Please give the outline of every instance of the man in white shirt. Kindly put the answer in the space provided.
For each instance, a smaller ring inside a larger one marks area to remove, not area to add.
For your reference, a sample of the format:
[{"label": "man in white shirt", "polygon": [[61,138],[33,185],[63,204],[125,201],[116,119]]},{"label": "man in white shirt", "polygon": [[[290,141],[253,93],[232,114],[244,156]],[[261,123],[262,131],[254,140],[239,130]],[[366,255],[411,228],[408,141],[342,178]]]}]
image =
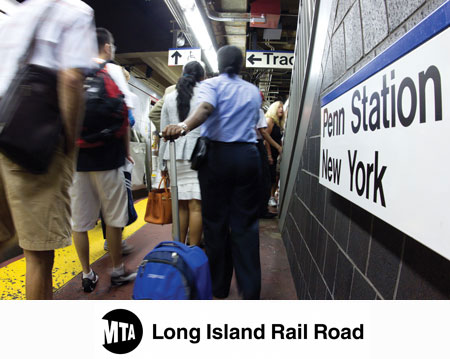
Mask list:
[{"label": "man in white shirt", "polygon": [[[89,242],[88,231],[95,227],[100,210],[106,225],[106,236],[113,268],[111,274],[111,285],[122,285],[135,279],[137,273],[126,271],[122,259],[122,228],[126,226],[129,220],[128,211],[128,200],[124,174],[124,165],[127,160],[133,163],[130,153],[130,133],[128,119],[126,117],[126,133],[121,137],[114,136],[97,147],[80,148],[77,161],[77,169],[75,173],[71,194],[73,217],[74,242],[83,271],[82,278],[82,285],[84,292],[93,292],[98,281],[98,275],[91,269],[89,261]],[[114,40],[112,35],[107,29],[97,28],[97,40],[99,51],[99,56],[96,60],[99,64],[113,60],[115,52]],[[124,95],[127,106],[131,106],[130,96],[126,101],[129,92],[121,67],[108,62],[105,69]]]},{"label": "man in white shirt", "polygon": [[28,0],[17,8],[10,18],[3,21],[0,25],[0,56],[2,63],[0,67],[0,99],[7,89],[16,73],[19,59],[28,47],[35,28],[42,14],[46,11],[46,20],[40,23],[37,31],[35,47],[28,63],[56,70],[58,79],[59,111],[63,121],[65,149],[62,144],[55,152],[47,173],[38,175],[29,173],[0,153],[0,247],[15,237],[24,251],[26,262],[26,299],[52,299],[52,270],[54,258],[54,250],[71,244],[70,211],[70,199],[68,190],[72,181],[75,139],[78,135],[84,99],[83,87],[84,70],[92,66],[92,59],[97,53],[92,9],[80,0]]}]

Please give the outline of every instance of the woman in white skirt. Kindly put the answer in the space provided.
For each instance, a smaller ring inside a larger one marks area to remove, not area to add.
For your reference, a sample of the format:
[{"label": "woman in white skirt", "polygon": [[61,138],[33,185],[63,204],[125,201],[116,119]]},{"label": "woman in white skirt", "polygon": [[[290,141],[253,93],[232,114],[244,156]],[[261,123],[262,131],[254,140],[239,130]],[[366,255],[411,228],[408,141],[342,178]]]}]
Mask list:
[{"label": "woman in white skirt", "polygon": [[[197,128],[186,135],[176,140],[176,162],[178,186],[179,209],[180,225],[180,241],[185,242],[189,230],[189,245],[199,245],[202,235],[201,197],[197,171],[191,169],[190,159],[198,137],[200,136],[200,128]],[[198,87],[198,83],[204,79],[205,70],[201,64],[195,60],[184,65],[183,76],[178,80],[175,91],[165,96],[164,104],[162,108],[161,119],[161,128],[165,128],[168,124],[178,124],[182,122],[195,110],[196,98]],[[165,173],[170,166],[169,147],[167,142],[161,140],[160,155],[160,168]]]}]

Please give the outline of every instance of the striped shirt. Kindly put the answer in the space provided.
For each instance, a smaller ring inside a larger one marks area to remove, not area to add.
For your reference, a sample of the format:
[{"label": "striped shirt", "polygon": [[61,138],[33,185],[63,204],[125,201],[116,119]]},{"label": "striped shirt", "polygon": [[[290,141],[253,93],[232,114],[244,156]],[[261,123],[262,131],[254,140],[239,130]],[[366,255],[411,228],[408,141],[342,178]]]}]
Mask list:
[{"label": "striped shirt", "polygon": [[[78,0],[29,0],[17,7],[12,16],[0,22],[0,57],[1,61],[0,72],[0,98],[8,87],[17,70],[18,62],[29,46],[34,29],[44,11],[48,11],[45,22],[41,24],[37,33],[35,47],[29,63],[38,65],[58,70],[62,70],[71,68],[86,69],[93,66],[92,59],[98,56],[98,50],[92,9],[82,1]],[[47,7],[54,2],[51,8]]]}]

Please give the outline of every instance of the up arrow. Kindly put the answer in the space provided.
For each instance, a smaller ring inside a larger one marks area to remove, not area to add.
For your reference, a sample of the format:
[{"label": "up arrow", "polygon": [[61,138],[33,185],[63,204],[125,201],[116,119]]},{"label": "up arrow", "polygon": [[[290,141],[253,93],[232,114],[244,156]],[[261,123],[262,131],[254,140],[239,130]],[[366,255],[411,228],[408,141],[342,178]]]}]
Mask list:
[{"label": "up arrow", "polygon": [[255,57],[255,54],[252,54],[248,59],[249,63],[250,62],[253,66],[255,62],[258,61],[262,61],[262,59],[258,58]]},{"label": "up arrow", "polygon": [[178,59],[183,56],[177,51],[170,56],[173,58],[175,58],[175,65],[178,65]]}]

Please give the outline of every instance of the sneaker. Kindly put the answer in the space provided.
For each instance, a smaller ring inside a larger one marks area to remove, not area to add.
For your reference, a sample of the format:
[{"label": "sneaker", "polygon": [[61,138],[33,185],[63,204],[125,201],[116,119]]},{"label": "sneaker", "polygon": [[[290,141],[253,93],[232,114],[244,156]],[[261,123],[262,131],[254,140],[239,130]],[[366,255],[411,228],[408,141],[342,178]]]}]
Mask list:
[{"label": "sneaker", "polygon": [[111,285],[115,286],[119,286],[127,283],[132,281],[136,278],[137,274],[137,272],[131,272],[124,270],[125,271],[121,274],[116,273],[118,272],[112,272],[111,277]]},{"label": "sneaker", "polygon": [[88,293],[92,292],[95,288],[98,281],[99,277],[94,271],[94,278],[93,280],[89,278],[82,278],[82,285],[84,292]]},{"label": "sneaker", "polygon": [[[132,246],[128,244],[124,241],[122,241],[122,255],[127,255],[131,253],[134,250],[134,246]],[[104,242],[104,249],[105,251],[109,251],[109,249],[106,239]]]},{"label": "sneaker", "polygon": [[269,201],[268,205],[272,207],[276,207],[277,205],[277,203],[274,197],[271,197]]}]

